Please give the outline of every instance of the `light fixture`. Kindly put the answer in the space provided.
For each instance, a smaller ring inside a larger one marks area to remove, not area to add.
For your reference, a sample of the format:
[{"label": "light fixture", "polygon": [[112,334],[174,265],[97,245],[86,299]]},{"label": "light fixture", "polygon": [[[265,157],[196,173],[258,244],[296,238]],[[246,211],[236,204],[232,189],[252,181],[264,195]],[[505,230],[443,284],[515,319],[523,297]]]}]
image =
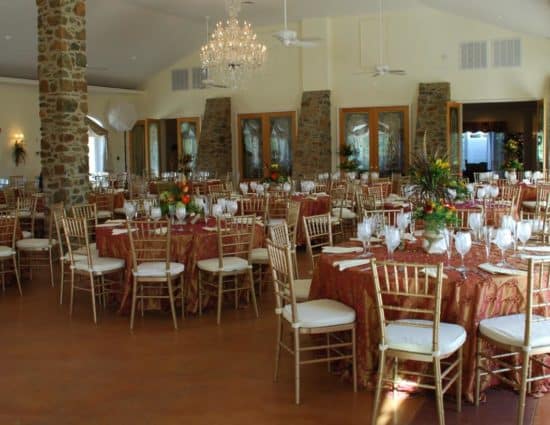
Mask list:
[{"label": "light fixture", "polygon": [[201,49],[200,55],[202,68],[208,70],[209,79],[212,75],[218,81],[232,88],[238,88],[252,71],[259,69],[265,63],[267,47],[258,41],[256,35],[252,30],[251,25],[245,21],[241,27],[238,17],[241,7],[241,0],[226,0],[226,6],[229,17],[224,26],[222,22],[218,23],[208,42]]}]

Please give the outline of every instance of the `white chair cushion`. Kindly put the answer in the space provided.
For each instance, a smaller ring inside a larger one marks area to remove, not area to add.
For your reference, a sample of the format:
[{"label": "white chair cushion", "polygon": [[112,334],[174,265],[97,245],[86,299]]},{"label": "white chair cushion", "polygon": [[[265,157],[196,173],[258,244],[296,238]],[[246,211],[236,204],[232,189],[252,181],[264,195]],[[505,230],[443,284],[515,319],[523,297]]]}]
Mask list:
[{"label": "white chair cushion", "polygon": [[[87,262],[87,256],[85,255],[78,254],[74,254],[75,261],[78,262]],[[66,253],[63,257],[63,261],[68,262],[70,261],[70,258],[69,253]],[[94,256],[94,253],[92,253],[92,257],[97,257],[97,255]]]},{"label": "white chair cushion", "polygon": [[97,215],[98,219],[110,218],[112,217],[112,213],[111,211],[103,210],[99,210],[98,212],[97,210]]},{"label": "white chair cushion", "polygon": [[[141,277],[166,277],[166,262],[146,262],[138,265],[137,272],[133,272],[134,276]],[[169,271],[171,276],[176,276],[184,272],[184,265],[179,263],[171,262]]]},{"label": "white chair cushion", "polygon": [[22,237],[25,239],[33,238],[32,237],[32,233],[28,231],[24,231],[24,230],[20,233],[22,233]]},{"label": "white chair cushion", "polygon": [[[407,320],[399,320],[386,326],[386,345],[391,349],[417,353],[432,354],[433,336],[432,321],[413,319]],[[464,328],[459,325],[441,322],[439,330],[439,355],[443,357],[453,353],[463,345],[466,339],[466,332]],[[415,323],[426,325],[426,327],[412,326],[408,326],[399,322]]]},{"label": "white chair cushion", "polygon": [[311,279],[298,279],[294,281],[294,291],[295,297],[296,299],[301,301],[303,300],[307,300],[309,297],[310,288],[311,284]]},{"label": "white chair cushion", "polygon": [[254,263],[267,263],[269,260],[267,248],[256,248],[251,250],[251,262]]},{"label": "white chair cushion", "polygon": [[45,213],[43,212],[35,212],[34,217],[36,219],[44,219],[45,217]]},{"label": "white chair cushion", "polygon": [[[99,257],[98,251],[97,248],[96,243],[89,243],[91,255],[94,257]],[[87,256],[87,252],[85,247],[81,247],[74,252],[75,255],[80,255]]]},{"label": "white chair cushion", "polygon": [[87,261],[80,261],[76,262],[74,268],[81,271],[91,271],[95,273],[106,273],[116,271],[121,269],[125,267],[125,261],[122,259],[106,257],[95,257],[92,262],[92,269],[89,268]]},{"label": "white chair cushion", "polygon": [[270,226],[278,225],[281,224],[285,223],[285,219],[283,218],[269,218],[267,221],[267,225]]},{"label": "white chair cushion", "polygon": [[[482,320],[479,326],[479,330],[481,334],[486,336],[495,341],[507,345],[522,347],[524,343],[525,319],[525,314],[515,314],[513,315],[502,316]],[[543,318],[541,316],[533,315],[531,331],[531,347],[550,346],[550,321],[535,321]]]},{"label": "white chair cushion", "polygon": [[30,238],[28,239],[22,239],[16,242],[16,247],[21,250],[47,250],[57,244],[57,241],[53,239],[52,240],[45,238]]},{"label": "white chair cushion", "polygon": [[[297,323],[293,323],[293,327],[308,328],[316,328],[330,326],[335,326],[354,323],[356,314],[354,309],[344,304],[334,300],[326,299],[317,299],[319,300],[308,301],[296,304],[297,310]],[[291,304],[287,304],[283,309],[282,315],[287,321],[292,322],[292,313]]]},{"label": "white chair cushion", "polygon": [[250,267],[248,261],[242,258],[238,257],[224,257],[223,262],[223,269],[219,269],[219,259],[215,258],[197,261],[197,267],[202,270],[213,273],[222,271],[225,272],[241,271],[245,270]]},{"label": "white chair cushion", "polygon": [[0,246],[0,258],[10,257],[11,256],[15,254],[15,252],[11,247],[5,246]]},{"label": "white chair cushion", "polygon": [[22,210],[18,211],[18,216],[22,218],[27,218],[31,217],[31,212],[27,210]]},{"label": "white chair cushion", "polygon": [[332,211],[332,216],[338,218],[340,218],[340,212],[341,214],[341,218],[346,219],[352,219],[356,218],[356,214],[348,208],[341,208],[343,209],[337,208],[333,208]]},{"label": "white chair cushion", "polygon": [[[522,205],[524,208],[534,210],[536,207],[537,202],[535,201],[524,201],[523,200]],[[542,201],[541,200],[540,205],[543,208],[545,208],[546,204],[546,202]]]},{"label": "white chair cushion", "polygon": [[124,208],[123,207],[119,207],[114,209],[114,213],[122,215],[125,215],[126,213]]}]

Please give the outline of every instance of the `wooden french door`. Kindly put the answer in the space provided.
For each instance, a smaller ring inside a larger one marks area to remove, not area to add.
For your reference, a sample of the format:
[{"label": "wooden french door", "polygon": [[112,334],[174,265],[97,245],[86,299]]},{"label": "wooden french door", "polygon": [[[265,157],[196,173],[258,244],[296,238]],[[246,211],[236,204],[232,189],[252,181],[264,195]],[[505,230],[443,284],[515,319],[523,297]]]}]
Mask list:
[{"label": "wooden french door", "polygon": [[344,108],[340,110],[339,122],[340,134],[340,148],[350,147],[353,152],[352,158],[358,162],[360,171],[377,171],[382,175],[388,175],[392,172],[406,172],[410,163],[409,156],[409,106],[393,106],[386,107]]},{"label": "wooden french door", "polygon": [[267,176],[271,164],[277,164],[284,175],[292,175],[292,148],[296,138],[297,132],[295,111],[282,112],[243,114],[238,115],[239,160],[242,179],[259,179]]},{"label": "wooden french door", "polygon": [[138,120],[129,134],[128,155],[130,159],[129,166],[129,173],[143,176],[148,175],[158,176],[160,173],[160,121],[155,119]]}]

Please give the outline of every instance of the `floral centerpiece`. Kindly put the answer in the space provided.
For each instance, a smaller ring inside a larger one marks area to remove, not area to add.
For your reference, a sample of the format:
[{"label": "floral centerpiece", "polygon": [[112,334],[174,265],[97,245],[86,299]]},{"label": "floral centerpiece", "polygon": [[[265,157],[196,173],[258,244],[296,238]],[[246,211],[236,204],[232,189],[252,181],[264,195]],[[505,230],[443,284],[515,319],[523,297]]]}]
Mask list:
[{"label": "floral centerpiece", "polygon": [[424,205],[416,209],[414,215],[415,219],[423,220],[425,229],[431,232],[437,232],[448,226],[456,226],[458,223],[458,217],[456,211],[456,207],[452,204],[428,200]]},{"label": "floral centerpiece", "polygon": [[514,170],[519,171],[523,170],[522,156],[523,146],[523,141],[521,136],[516,136],[512,135],[504,144],[505,157],[505,161],[502,166],[502,169],[509,171]]},{"label": "floral centerpiece", "polygon": [[185,206],[186,210],[188,214],[196,214],[201,212],[200,208],[195,202],[194,198],[190,194],[190,187],[185,179],[174,183],[168,190],[161,192],[159,196],[160,206],[163,215],[168,215],[170,210],[170,206],[178,207]]},{"label": "floral centerpiece", "polygon": [[343,158],[339,166],[341,170],[349,172],[354,172],[358,170],[359,166],[359,161],[354,158],[357,154],[356,150],[353,146],[349,145],[345,145],[341,151],[340,154]]},{"label": "floral centerpiece", "polygon": [[282,184],[288,182],[289,178],[284,173],[281,169],[280,165],[277,163],[273,163],[267,166],[268,172],[268,176],[262,181],[269,183]]}]

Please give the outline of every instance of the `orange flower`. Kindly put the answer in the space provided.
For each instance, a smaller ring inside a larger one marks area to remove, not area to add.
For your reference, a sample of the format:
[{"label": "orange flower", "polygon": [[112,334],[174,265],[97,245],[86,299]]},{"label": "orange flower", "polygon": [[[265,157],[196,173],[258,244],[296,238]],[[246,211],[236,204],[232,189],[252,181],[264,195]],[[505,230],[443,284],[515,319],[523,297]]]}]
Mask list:
[{"label": "orange flower", "polygon": [[190,203],[191,199],[191,197],[190,196],[186,194],[187,195],[182,195],[182,202],[186,205]]},{"label": "orange flower", "polygon": [[189,187],[188,185],[184,185],[182,189],[183,193],[188,193],[189,191]]}]

